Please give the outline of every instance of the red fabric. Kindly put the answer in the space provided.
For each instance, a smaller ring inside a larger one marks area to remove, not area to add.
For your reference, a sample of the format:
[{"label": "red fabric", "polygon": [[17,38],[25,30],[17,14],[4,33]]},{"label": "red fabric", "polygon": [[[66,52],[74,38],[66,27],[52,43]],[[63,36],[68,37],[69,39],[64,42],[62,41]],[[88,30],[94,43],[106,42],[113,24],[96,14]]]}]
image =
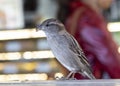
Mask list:
[{"label": "red fabric", "polygon": [[[104,19],[101,15],[97,13],[88,6],[78,1],[77,1],[70,3],[70,11],[71,13],[67,19],[65,25],[69,33],[70,32],[72,25],[76,24],[75,29],[74,27],[75,32],[76,33],[72,34],[77,40],[80,45],[85,53],[85,54],[89,61],[93,69],[93,74],[94,74],[96,78],[102,78],[104,72],[107,72],[111,78],[120,78],[120,55],[117,50],[118,50],[118,47],[114,41],[113,42],[112,36],[108,30],[107,29],[107,25]],[[85,8],[77,19],[73,23],[73,19],[75,16],[75,12],[78,11],[78,8]],[[78,79],[81,79],[81,76],[78,74],[77,74],[74,76]]]}]

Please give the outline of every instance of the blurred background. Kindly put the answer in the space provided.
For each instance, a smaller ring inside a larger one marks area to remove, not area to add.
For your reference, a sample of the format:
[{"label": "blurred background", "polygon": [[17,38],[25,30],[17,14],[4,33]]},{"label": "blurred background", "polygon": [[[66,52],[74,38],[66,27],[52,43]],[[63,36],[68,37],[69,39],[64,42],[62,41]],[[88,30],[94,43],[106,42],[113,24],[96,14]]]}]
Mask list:
[{"label": "blurred background", "polygon": [[[57,14],[59,6],[58,5],[58,1],[60,0],[0,0],[0,81],[11,80],[50,80],[54,79],[54,77],[58,76],[60,77],[67,74],[68,71],[62,66],[59,64],[50,50],[46,40],[45,35],[42,31],[38,32],[35,31],[35,25],[48,18],[57,18]],[[109,9],[103,12],[103,14],[108,22],[108,27],[109,31],[113,34],[114,40],[120,45],[120,0],[115,0]],[[120,52],[120,47],[119,47],[118,51]]]}]

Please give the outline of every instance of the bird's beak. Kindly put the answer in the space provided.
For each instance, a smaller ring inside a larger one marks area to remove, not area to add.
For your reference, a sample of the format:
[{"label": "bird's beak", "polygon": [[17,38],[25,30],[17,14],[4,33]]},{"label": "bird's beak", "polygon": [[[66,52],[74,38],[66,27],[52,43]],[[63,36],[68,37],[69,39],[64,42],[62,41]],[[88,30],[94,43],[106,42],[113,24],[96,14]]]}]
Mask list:
[{"label": "bird's beak", "polygon": [[42,29],[42,25],[36,25],[36,31],[38,31]]}]

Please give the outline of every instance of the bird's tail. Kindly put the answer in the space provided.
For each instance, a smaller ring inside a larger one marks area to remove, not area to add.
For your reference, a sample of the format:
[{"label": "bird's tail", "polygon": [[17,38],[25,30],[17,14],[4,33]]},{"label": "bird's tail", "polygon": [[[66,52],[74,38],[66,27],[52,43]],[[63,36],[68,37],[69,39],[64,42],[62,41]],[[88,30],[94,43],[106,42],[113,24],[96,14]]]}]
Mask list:
[{"label": "bird's tail", "polygon": [[92,79],[96,79],[92,73],[87,75],[86,75],[89,79],[94,80]]},{"label": "bird's tail", "polygon": [[85,71],[84,70],[83,75],[88,77],[88,78],[92,80],[95,79],[96,79],[94,75],[92,73],[88,73]]}]

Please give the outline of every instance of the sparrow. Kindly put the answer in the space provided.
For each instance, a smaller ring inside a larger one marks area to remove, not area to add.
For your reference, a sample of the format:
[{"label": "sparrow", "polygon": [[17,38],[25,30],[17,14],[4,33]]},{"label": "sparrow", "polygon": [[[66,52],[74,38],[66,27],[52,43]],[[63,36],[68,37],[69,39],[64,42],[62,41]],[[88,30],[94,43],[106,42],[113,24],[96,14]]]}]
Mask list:
[{"label": "sparrow", "polygon": [[49,18],[51,19],[47,19],[40,24],[37,25],[36,28],[37,31],[41,30],[45,32],[47,39],[48,44],[50,47],[53,53],[56,58],[64,67],[70,71],[71,72],[67,75],[66,79],[70,79],[71,75],[74,78],[75,73],[79,73],[85,77],[88,77],[90,79],[95,79],[94,75],[92,74],[92,70],[90,64],[89,64],[87,59],[83,51],[75,38],[70,34],[69,34],[65,28],[64,24],[58,20],[53,18]]}]

